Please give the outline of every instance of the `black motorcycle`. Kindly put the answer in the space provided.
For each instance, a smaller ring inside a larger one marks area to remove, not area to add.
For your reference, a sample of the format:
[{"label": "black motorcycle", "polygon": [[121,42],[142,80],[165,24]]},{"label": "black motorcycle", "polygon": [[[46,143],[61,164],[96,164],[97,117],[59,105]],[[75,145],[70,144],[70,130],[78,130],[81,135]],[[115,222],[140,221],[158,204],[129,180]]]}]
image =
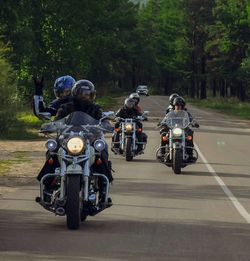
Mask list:
[{"label": "black motorcycle", "polygon": [[[149,111],[145,111],[142,115],[143,116],[138,116],[135,118],[119,118],[115,119],[119,122],[119,127],[115,128],[113,136],[115,136],[119,139],[114,139],[112,142],[111,146],[111,150],[116,154],[123,155],[126,159],[126,161],[130,161],[136,156],[144,153],[146,146],[145,134],[143,133],[142,132],[142,128],[138,128],[138,122],[139,122],[146,119],[145,118]],[[142,135],[142,141],[138,142],[138,135]]]},{"label": "black motorcycle", "polygon": [[[99,122],[86,113],[77,111],[73,113],[61,120],[45,124],[41,127],[41,132],[50,138],[46,143],[48,161],[53,165],[53,159],[57,159],[59,163],[59,167],[55,169],[54,173],[49,173],[42,177],[40,184],[40,197],[36,197],[36,201],[46,209],[60,216],[66,215],[68,229],[79,229],[80,221],[84,221],[88,215],[93,216],[100,212],[109,206],[108,198],[109,192],[109,180],[104,174],[96,173],[93,167],[96,162],[101,161],[101,152],[107,148],[106,142],[103,138],[103,131],[108,132],[112,132],[112,130],[107,130],[108,122],[103,120],[112,115],[112,112],[106,114]],[[100,184],[105,184],[104,189],[105,200],[100,203]],[[54,187],[49,194],[45,189],[45,184],[52,181]]]},{"label": "black motorcycle", "polygon": [[[161,146],[157,149],[156,154],[156,159],[167,166],[172,168],[175,174],[180,174],[182,169],[188,165],[193,164],[198,160],[198,154],[196,150],[193,146],[189,146],[190,142],[192,142],[193,136],[190,127],[197,127],[198,125],[195,121],[190,122],[189,116],[187,112],[183,110],[178,112],[173,110],[174,111],[169,112],[158,126],[159,126],[163,129],[161,138],[166,144],[165,146]],[[192,161],[191,159],[190,155],[192,155]]]}]

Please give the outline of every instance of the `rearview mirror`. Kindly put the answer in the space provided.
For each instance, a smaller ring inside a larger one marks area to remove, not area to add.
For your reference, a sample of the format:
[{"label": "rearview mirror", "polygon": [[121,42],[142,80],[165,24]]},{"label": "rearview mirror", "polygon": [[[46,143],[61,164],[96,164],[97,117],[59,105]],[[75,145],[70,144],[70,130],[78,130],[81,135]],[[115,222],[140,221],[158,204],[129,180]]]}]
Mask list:
[{"label": "rearview mirror", "polygon": [[103,112],[102,117],[100,120],[100,122],[103,120],[108,118],[111,119],[115,117],[115,115],[114,111],[109,111],[107,112]]}]

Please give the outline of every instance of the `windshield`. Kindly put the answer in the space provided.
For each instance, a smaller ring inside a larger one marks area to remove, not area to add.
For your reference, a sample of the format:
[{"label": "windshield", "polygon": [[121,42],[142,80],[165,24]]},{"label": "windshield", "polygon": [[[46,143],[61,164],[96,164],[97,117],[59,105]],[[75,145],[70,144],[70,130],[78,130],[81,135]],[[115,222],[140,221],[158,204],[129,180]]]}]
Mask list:
[{"label": "windshield", "polygon": [[[48,124],[44,124],[41,129],[44,132],[57,132],[61,133],[65,132],[69,133],[71,131],[76,132],[80,132],[80,131],[84,134],[88,134],[90,133],[95,135],[93,136],[98,136],[98,137],[102,135],[102,130],[99,129],[98,126],[95,126],[91,127],[87,125],[98,125],[99,121],[90,116],[90,115],[80,111],[77,111],[70,114],[64,118],[57,121],[52,122]],[[106,127],[101,125],[100,127]],[[105,123],[102,124],[105,125]]]},{"label": "windshield", "polygon": [[189,116],[187,112],[182,110],[183,111],[176,111],[172,110],[174,111],[170,111],[165,117],[162,122],[164,122],[168,127],[172,129],[172,128],[177,127],[181,128],[185,128],[189,125],[190,121]]},{"label": "windshield", "polygon": [[136,89],[141,90],[147,90],[147,86],[140,86]]}]

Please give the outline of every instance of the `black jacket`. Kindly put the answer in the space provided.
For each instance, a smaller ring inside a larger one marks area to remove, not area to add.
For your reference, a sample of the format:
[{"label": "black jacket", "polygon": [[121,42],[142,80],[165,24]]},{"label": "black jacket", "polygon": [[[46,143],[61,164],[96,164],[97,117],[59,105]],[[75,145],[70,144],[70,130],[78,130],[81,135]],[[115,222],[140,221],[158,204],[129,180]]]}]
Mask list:
[{"label": "black jacket", "polygon": [[65,117],[71,113],[75,111],[80,111],[84,112],[88,114],[95,119],[99,120],[100,119],[102,118],[102,110],[100,106],[94,103],[72,98],[70,102],[66,103],[61,105],[56,115],[55,120],[59,120]]},{"label": "black jacket", "polygon": [[124,118],[133,118],[139,116],[140,116],[143,114],[141,113],[135,108],[129,109],[124,107],[120,109],[119,109],[116,114],[117,117]]}]

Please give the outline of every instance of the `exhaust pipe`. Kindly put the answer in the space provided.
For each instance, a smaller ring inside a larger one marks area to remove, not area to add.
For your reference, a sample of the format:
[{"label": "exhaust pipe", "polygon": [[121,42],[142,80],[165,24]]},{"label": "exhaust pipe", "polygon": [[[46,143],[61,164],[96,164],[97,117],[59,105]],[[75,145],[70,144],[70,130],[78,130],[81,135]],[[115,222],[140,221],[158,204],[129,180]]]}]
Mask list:
[{"label": "exhaust pipe", "polygon": [[55,214],[61,216],[65,215],[65,209],[63,207],[59,207],[55,210]]}]

